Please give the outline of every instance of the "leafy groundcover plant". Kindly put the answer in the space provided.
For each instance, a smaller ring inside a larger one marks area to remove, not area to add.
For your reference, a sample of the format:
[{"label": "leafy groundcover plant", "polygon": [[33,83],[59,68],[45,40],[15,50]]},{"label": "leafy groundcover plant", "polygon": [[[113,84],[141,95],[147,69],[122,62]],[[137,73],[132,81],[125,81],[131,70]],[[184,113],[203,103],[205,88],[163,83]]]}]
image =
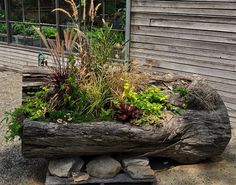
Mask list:
[{"label": "leafy groundcover plant", "polygon": [[[52,71],[47,80],[49,84],[37,92],[29,95],[26,99],[23,105],[11,112],[6,112],[4,120],[8,126],[7,139],[12,140],[16,136],[20,136],[22,131],[22,124],[25,119],[49,122],[54,122],[60,124],[78,123],[92,121],[115,120],[125,123],[140,126],[144,124],[159,125],[161,120],[165,117],[165,112],[169,110],[176,113],[180,113],[180,109],[169,103],[169,94],[165,94],[165,88],[152,85],[148,85],[149,80],[148,75],[140,71],[134,64],[113,62],[112,58],[116,45],[114,38],[114,33],[111,26],[104,22],[104,27],[97,31],[96,37],[84,34],[80,29],[78,21],[79,21],[77,8],[73,0],[67,1],[71,6],[73,11],[72,15],[62,9],[57,9],[53,11],[61,11],[70,17],[75,27],[64,30],[63,40],[57,32],[55,40],[47,39],[45,35],[36,29],[48,50],[52,59],[52,65],[48,68]],[[186,97],[188,97],[184,89],[174,89],[181,93]]]}]

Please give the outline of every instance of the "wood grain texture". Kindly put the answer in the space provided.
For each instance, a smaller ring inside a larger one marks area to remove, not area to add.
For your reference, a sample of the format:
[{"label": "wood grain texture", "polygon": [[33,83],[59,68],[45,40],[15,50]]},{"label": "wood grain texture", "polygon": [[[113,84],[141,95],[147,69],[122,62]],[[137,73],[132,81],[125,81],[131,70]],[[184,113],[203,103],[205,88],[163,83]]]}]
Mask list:
[{"label": "wood grain texture", "polygon": [[40,51],[36,49],[35,50],[31,49],[28,49],[20,47],[12,46],[0,43],[0,66],[4,66],[9,68],[19,70],[17,71],[22,71],[24,66],[38,66],[38,55]]},{"label": "wood grain texture", "polygon": [[131,58],[138,62],[148,70],[154,71],[158,73],[167,73],[200,74],[207,78],[212,87],[218,90],[230,111],[231,120],[235,123],[236,107],[236,52],[236,0],[172,0],[174,1],[162,0],[158,1],[152,0],[132,0],[131,25],[131,45],[130,54]]},{"label": "wood grain texture", "polygon": [[115,122],[99,122],[75,124],[61,125],[30,121],[25,121],[23,126],[22,147],[22,152],[25,157],[30,158],[37,158],[39,157],[50,158],[70,156],[97,155],[111,153],[141,156],[164,157],[168,157],[182,163],[194,163],[204,159],[219,155],[223,152],[231,137],[231,129],[227,110],[219,94],[212,88],[200,80],[192,82],[188,89],[190,96],[190,105],[189,109],[184,111],[180,116],[172,113],[168,113],[161,126],[147,126],[137,127],[132,125]]}]

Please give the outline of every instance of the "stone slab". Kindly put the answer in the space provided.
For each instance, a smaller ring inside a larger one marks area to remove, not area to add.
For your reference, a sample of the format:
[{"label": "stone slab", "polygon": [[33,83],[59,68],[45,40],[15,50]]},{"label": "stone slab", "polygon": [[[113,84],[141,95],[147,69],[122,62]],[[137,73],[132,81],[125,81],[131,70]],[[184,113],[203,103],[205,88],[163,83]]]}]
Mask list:
[{"label": "stone slab", "polygon": [[53,176],[47,175],[45,185],[80,185],[95,184],[93,185],[100,184],[98,185],[103,184],[112,184],[116,183],[122,185],[122,184],[129,185],[127,184],[138,185],[158,185],[155,178],[149,179],[141,179],[137,180],[130,178],[127,174],[123,173],[122,173],[112,178],[106,179],[95,178],[91,178],[88,180],[81,182],[74,182],[72,178],[61,178]]}]

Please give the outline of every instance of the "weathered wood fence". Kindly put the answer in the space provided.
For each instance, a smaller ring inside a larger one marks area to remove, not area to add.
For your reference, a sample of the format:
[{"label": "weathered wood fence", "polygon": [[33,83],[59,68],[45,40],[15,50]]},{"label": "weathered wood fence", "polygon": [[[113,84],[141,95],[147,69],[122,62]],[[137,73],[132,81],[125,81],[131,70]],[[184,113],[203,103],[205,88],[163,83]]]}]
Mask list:
[{"label": "weathered wood fence", "polygon": [[231,121],[236,123],[236,0],[132,0],[131,15],[131,57],[142,64],[148,69],[161,73],[170,72],[179,72],[189,74],[195,73],[200,74],[207,78],[210,84],[220,93],[228,108],[231,117]]}]

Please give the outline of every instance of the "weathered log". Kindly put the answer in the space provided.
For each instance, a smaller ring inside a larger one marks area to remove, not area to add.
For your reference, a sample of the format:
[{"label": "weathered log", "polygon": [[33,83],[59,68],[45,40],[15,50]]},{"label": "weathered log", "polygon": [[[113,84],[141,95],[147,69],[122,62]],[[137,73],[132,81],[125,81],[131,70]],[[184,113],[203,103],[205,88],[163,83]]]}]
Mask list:
[{"label": "weathered log", "polygon": [[173,159],[181,163],[195,163],[208,158],[219,155],[223,152],[231,137],[231,128],[227,110],[222,100],[216,91],[200,80],[192,82],[188,88],[190,95],[191,105],[190,109],[186,110],[180,115],[168,113],[166,118],[163,122],[162,126],[143,126],[139,127],[121,123],[113,122],[100,122],[60,125],[52,123],[48,123],[29,121],[24,122],[22,141],[22,152],[25,157],[30,158],[39,158],[37,157],[50,158],[72,156],[95,155],[111,153],[123,154],[139,156],[166,157]]}]

